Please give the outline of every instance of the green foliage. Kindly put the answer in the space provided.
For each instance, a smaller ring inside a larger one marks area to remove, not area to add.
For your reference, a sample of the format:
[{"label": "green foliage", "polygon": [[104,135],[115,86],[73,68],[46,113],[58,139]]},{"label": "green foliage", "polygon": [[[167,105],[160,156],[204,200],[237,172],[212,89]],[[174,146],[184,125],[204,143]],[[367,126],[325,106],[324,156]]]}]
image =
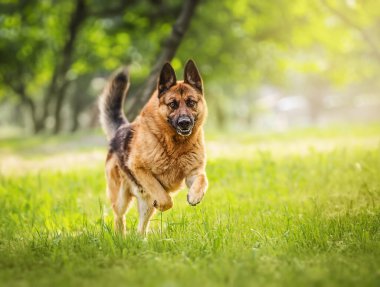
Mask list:
[{"label": "green foliage", "polygon": [[[173,210],[155,216],[152,221],[152,231],[147,240],[143,240],[132,231],[124,239],[113,233],[111,211],[104,192],[103,159],[91,161],[91,168],[75,164],[75,168],[63,172],[32,169],[17,176],[9,173],[0,177],[0,280],[7,286],[31,285],[48,286],[106,285],[159,286],[167,285],[176,286],[302,286],[319,285],[328,286],[377,286],[379,281],[380,231],[380,199],[378,125],[365,128],[297,131],[279,136],[261,136],[241,135],[234,140],[230,136],[228,141],[217,136],[209,136],[209,160],[207,170],[210,188],[203,202],[195,208],[186,204],[186,191],[176,196]],[[62,138],[58,141],[34,138],[30,145],[8,141],[8,153],[2,152],[4,158],[14,147],[19,155],[33,151],[34,157],[27,159],[35,163],[56,157],[54,153],[46,156],[45,148],[62,146],[77,158],[89,151],[88,158],[93,160],[93,151],[70,149],[70,138]],[[127,217],[127,225],[130,231],[136,229],[137,215],[134,207]],[[233,147],[228,149],[232,156],[210,151],[227,144]],[[74,142],[83,142],[79,137]]]},{"label": "green foliage", "polygon": [[[34,103],[34,110],[26,111],[24,120],[33,120],[36,126],[41,125],[46,126],[49,121],[49,117],[56,117],[54,109],[62,109],[57,98],[62,86],[78,86],[85,79],[108,75],[122,65],[132,64],[139,69],[134,75],[141,79],[147,73],[152,62],[159,51],[162,39],[167,36],[180,1],[172,1],[162,4],[149,1],[123,1],[113,0],[106,3],[102,1],[88,1],[78,0],[74,1],[16,1],[12,3],[1,3],[0,26],[0,55],[2,62],[0,69],[0,98],[9,101],[13,99],[32,110],[30,103]],[[71,106],[66,105],[70,116],[77,117],[76,112],[81,112],[95,103],[95,96],[88,82],[86,88],[79,91],[74,88],[68,91],[76,94],[70,98],[82,97],[82,101],[71,101]],[[73,21],[77,5],[80,1],[85,4],[84,13],[79,18],[80,24],[72,28]],[[73,48],[67,48],[71,37],[73,37]],[[158,14],[154,9],[166,9]],[[64,99],[67,93],[62,92]]]},{"label": "green foliage", "polygon": [[[211,120],[215,120],[215,116],[221,108],[223,115],[230,121],[236,120],[236,115],[242,115],[245,106],[249,106],[247,117],[251,117],[255,112],[256,90],[265,85],[272,85],[282,90],[284,94],[300,94],[307,98],[322,98],[328,88],[337,91],[352,88],[364,93],[378,92],[380,88],[376,79],[380,73],[379,65],[380,59],[380,39],[377,32],[380,16],[377,1],[343,1],[338,4],[333,1],[286,1],[282,0],[270,1],[240,1],[208,1],[200,7],[191,29],[178,54],[178,59],[184,59],[193,51],[197,51],[194,56],[199,63],[207,83],[206,87],[211,107]],[[343,102],[349,103],[353,95],[341,95]]]},{"label": "green foliage", "polygon": [[[305,0],[287,1],[283,0],[265,1],[210,1],[201,1],[192,20],[190,28],[173,61],[173,67],[181,73],[185,62],[190,57],[197,61],[205,81],[206,92],[210,105],[210,120],[225,125],[226,121],[237,120],[236,115],[243,114],[247,118],[252,118],[257,110],[256,100],[259,89],[265,85],[275,86],[285,94],[300,94],[316,105],[321,94],[331,89],[348,103],[352,100],[352,93],[363,95],[379,92],[380,39],[378,31],[380,15],[379,1],[355,1]],[[99,90],[93,91],[90,80],[100,76],[107,76],[120,65],[130,65],[132,77],[132,96],[148,74],[167,37],[184,1],[123,1],[113,0],[109,1],[87,0],[85,18],[79,28],[67,69],[57,83],[67,80],[69,99],[83,98],[82,102],[64,100],[65,116],[68,124],[73,117],[77,118],[94,104]],[[63,62],[63,50],[69,35],[69,23],[78,1],[61,1],[10,1],[0,3],[0,55],[2,62],[0,69],[0,100],[11,108],[21,104],[30,108],[25,95],[35,103],[37,116],[43,114],[44,99],[55,97],[56,93],[49,95],[49,87],[53,82],[54,74]],[[49,105],[49,117],[52,113],[54,100]],[[45,119],[48,127],[52,119]]]}]

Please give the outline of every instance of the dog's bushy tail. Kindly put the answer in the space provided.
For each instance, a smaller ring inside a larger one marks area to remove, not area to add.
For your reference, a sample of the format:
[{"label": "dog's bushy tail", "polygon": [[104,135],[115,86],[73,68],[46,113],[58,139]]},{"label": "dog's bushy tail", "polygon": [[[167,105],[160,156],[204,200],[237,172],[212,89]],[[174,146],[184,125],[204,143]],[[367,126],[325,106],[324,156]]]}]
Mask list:
[{"label": "dog's bushy tail", "polygon": [[124,102],[129,86],[129,80],[128,71],[125,67],[114,75],[106,86],[99,100],[100,120],[103,129],[106,134],[108,140],[111,140],[114,136],[118,128],[122,125],[129,122],[128,121],[125,116],[124,111]]}]

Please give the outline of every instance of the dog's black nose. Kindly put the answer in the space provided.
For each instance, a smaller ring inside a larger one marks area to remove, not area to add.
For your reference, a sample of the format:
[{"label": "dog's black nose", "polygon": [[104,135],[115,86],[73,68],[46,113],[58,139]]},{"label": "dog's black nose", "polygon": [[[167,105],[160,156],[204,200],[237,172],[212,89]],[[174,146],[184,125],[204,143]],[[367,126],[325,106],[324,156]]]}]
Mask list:
[{"label": "dog's black nose", "polygon": [[190,118],[186,116],[187,117],[180,117],[178,120],[177,124],[182,130],[186,130],[190,128],[192,124],[192,122]]}]

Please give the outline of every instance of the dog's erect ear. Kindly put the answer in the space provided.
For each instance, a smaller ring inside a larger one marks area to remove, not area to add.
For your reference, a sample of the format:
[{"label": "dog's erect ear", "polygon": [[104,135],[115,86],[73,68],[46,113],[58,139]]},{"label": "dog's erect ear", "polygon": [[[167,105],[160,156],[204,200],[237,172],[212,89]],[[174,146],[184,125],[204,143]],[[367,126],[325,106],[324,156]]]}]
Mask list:
[{"label": "dog's erect ear", "polygon": [[158,85],[158,95],[159,97],[166,91],[176,84],[176,77],[175,72],[170,63],[165,63],[161,70]]},{"label": "dog's erect ear", "polygon": [[197,89],[201,92],[203,92],[203,86],[201,77],[197,68],[193,60],[190,59],[186,64],[184,72],[184,82],[192,86]]}]

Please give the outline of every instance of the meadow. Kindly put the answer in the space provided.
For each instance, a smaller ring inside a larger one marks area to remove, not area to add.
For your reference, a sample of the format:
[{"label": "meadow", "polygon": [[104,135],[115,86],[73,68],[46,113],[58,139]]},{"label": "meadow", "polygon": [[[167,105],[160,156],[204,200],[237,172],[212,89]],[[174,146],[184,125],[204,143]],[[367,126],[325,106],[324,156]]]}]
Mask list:
[{"label": "meadow", "polygon": [[151,232],[146,240],[135,233],[137,214],[135,206],[127,216],[128,233],[125,238],[114,233],[112,225],[112,214],[105,193],[104,166],[106,144],[101,134],[50,137],[44,136],[25,138],[0,138],[0,286],[263,286],[380,286],[380,124],[293,130],[285,133],[247,134],[207,134],[209,190],[201,204],[193,208],[186,203],[186,191],[181,191],[174,200],[174,207],[169,211],[156,214],[151,223]]}]

